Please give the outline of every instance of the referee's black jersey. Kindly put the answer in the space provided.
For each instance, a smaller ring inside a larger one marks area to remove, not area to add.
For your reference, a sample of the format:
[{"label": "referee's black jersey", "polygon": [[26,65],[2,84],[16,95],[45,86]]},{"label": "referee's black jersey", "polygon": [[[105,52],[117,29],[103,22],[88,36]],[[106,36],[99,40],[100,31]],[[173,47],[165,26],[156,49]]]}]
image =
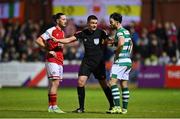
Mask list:
[{"label": "referee's black jersey", "polygon": [[104,56],[105,47],[106,47],[104,43],[104,40],[107,39],[108,36],[107,35],[104,31],[100,29],[96,29],[95,31],[91,31],[87,29],[84,29],[83,31],[75,35],[77,39],[78,40],[84,44],[85,53],[84,56],[82,64],[84,62],[89,65],[93,66],[97,66],[102,60],[103,62]]}]

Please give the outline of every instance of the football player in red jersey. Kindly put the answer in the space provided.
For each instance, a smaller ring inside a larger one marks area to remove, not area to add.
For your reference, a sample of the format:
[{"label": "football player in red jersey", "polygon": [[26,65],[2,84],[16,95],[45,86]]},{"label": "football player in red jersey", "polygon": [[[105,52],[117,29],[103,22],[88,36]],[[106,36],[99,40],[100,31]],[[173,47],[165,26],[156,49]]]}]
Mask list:
[{"label": "football player in red jersey", "polygon": [[66,26],[67,18],[66,20],[66,15],[62,13],[57,13],[57,14],[53,16],[53,18],[56,24],[56,26],[54,26],[46,30],[46,32],[41,35],[41,36],[37,38],[36,43],[41,47],[47,51],[46,59],[46,63],[45,65],[49,82],[48,91],[48,95],[49,103],[48,112],[63,113],[64,113],[57,105],[57,92],[59,84],[62,79],[63,73],[63,59],[64,61],[63,54],[63,44],[59,43],[53,41],[51,37],[52,36],[58,39],[60,39],[64,38],[64,31],[61,29]]}]

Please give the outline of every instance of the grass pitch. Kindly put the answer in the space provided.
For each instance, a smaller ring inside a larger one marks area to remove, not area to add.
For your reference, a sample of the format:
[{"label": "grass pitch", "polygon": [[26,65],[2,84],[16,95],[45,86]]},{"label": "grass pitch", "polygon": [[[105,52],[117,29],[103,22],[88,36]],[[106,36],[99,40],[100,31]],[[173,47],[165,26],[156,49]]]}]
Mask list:
[{"label": "grass pitch", "polygon": [[104,94],[100,88],[86,88],[86,94],[85,109],[86,113],[80,114],[70,112],[78,107],[78,102],[77,97],[76,88],[60,88],[58,94],[58,103],[61,109],[68,113],[63,114],[47,113],[47,89],[43,88],[2,88],[0,91],[0,118],[134,118],[132,117],[139,118],[174,118],[180,117],[180,90],[170,89],[130,89],[130,96],[128,114],[124,115],[118,114],[106,114],[105,112],[109,106]]}]

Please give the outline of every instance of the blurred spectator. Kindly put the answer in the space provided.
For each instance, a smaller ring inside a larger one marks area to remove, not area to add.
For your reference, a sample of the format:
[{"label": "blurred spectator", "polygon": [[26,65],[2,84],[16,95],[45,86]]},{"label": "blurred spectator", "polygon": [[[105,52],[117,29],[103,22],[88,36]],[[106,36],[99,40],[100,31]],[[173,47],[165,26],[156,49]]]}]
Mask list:
[{"label": "blurred spectator", "polygon": [[4,52],[2,55],[2,62],[6,62],[10,61],[10,57],[8,52]]},{"label": "blurred spectator", "polygon": [[167,37],[165,29],[162,24],[163,23],[158,23],[157,27],[155,31],[156,36],[161,40],[159,41],[163,44],[161,45],[167,45],[164,43],[167,43],[168,38]]},{"label": "blurred spectator", "polygon": [[5,33],[6,32],[2,22],[0,20],[0,40],[4,37]]},{"label": "blurred spectator", "polygon": [[178,61],[176,57],[175,56],[171,58],[170,66],[171,65],[176,65]]},{"label": "blurred spectator", "polygon": [[26,58],[28,57],[26,53],[22,53],[20,57],[20,62],[27,62],[28,59]]},{"label": "blurred spectator", "polygon": [[76,54],[76,58],[79,60],[82,60],[84,56],[84,48],[82,43],[80,43],[77,50]]},{"label": "blurred spectator", "polygon": [[176,56],[176,46],[170,39],[168,42],[168,45],[166,49],[168,56],[172,57],[171,58]]},{"label": "blurred spectator", "polygon": [[66,59],[71,60],[69,61],[76,59],[76,52],[77,52],[75,48],[76,47],[68,47],[67,51],[68,53],[66,55]]},{"label": "blurred spectator", "polygon": [[98,28],[106,30],[109,30],[107,29],[108,27],[108,25],[106,23],[104,19],[102,19],[98,24]]},{"label": "blurred spectator", "polygon": [[170,63],[170,58],[167,54],[166,52],[163,52],[159,59],[159,64],[162,65],[166,65]]},{"label": "blurred spectator", "polygon": [[157,27],[156,23],[157,24],[156,20],[152,20],[151,23],[148,28],[149,33],[155,33]]},{"label": "blurred spectator", "polygon": [[149,46],[149,54],[151,55],[152,54],[158,57],[159,57],[162,52],[162,45],[159,40],[155,34],[151,34],[150,37],[149,41],[150,39]]},{"label": "blurred spectator", "polygon": [[178,42],[177,41],[177,30],[175,25],[172,21],[171,23],[167,22],[165,24],[166,33],[168,38],[168,40],[170,40],[174,43]]},{"label": "blurred spectator", "polygon": [[147,58],[148,57],[149,49],[148,51],[149,40],[147,32],[147,29],[144,28],[142,32],[142,35],[140,39],[139,38],[137,45],[138,45],[137,49],[138,47],[138,54],[139,52],[142,58]]},{"label": "blurred spectator", "polygon": [[[134,44],[133,53],[132,58],[137,60],[137,56],[139,61],[143,64],[148,65],[155,65],[176,64],[180,64],[180,46],[179,48],[180,40],[180,32],[177,27],[173,22],[165,22],[165,24],[158,22],[157,24],[156,20],[153,20],[149,27],[140,26],[142,25],[140,23],[132,22],[128,25],[124,27],[131,31]],[[48,26],[52,26],[52,24],[45,24],[42,20],[38,23],[31,20],[29,20],[21,24],[18,22],[14,22],[10,19],[5,25],[0,20],[0,62],[19,61],[23,62],[27,62],[44,61],[44,57],[45,53],[44,51],[40,50],[36,44],[34,44],[34,39],[36,39],[38,35],[42,33]],[[78,41],[64,46],[64,58],[67,60],[81,60],[84,55],[84,50],[82,45]],[[71,36],[77,31],[84,29],[86,26],[86,21],[81,21],[77,24],[75,24],[74,20],[70,19],[67,26],[65,30],[67,36]],[[108,32],[109,36],[113,37],[114,31],[110,29],[106,22],[102,19],[100,22],[98,27],[105,29]],[[113,52],[108,52],[107,55],[113,55]]]},{"label": "blurred spectator", "polygon": [[73,19],[70,19],[69,18],[68,23],[65,29],[65,33],[66,37],[68,37],[73,36],[76,31],[76,27]]},{"label": "blurred spectator", "polygon": [[76,25],[77,29],[77,31],[79,31],[85,28],[86,26],[86,21],[84,21],[80,20],[78,24]]},{"label": "blurred spectator", "polygon": [[139,38],[139,34],[136,32],[134,27],[131,27],[130,30],[130,32],[132,36],[133,44],[134,42],[136,46],[137,45]]},{"label": "blurred spectator", "polygon": [[148,66],[149,65],[155,66],[158,65],[158,57],[155,55],[151,54],[151,56],[145,59],[145,63],[144,64]]}]

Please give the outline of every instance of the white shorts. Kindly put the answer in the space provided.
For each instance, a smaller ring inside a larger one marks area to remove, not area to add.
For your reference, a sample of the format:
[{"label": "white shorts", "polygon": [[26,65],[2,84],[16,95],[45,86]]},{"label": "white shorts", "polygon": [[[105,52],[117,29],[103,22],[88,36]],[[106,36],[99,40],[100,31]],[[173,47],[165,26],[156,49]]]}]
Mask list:
[{"label": "white shorts", "polygon": [[63,77],[63,66],[61,65],[59,65],[55,63],[46,62],[45,67],[46,67],[48,79],[62,79]]},{"label": "white shorts", "polygon": [[110,76],[113,78],[115,78],[121,80],[129,80],[129,74],[131,70],[131,68],[129,68],[126,66],[119,66],[119,64],[113,64],[111,70]]}]

